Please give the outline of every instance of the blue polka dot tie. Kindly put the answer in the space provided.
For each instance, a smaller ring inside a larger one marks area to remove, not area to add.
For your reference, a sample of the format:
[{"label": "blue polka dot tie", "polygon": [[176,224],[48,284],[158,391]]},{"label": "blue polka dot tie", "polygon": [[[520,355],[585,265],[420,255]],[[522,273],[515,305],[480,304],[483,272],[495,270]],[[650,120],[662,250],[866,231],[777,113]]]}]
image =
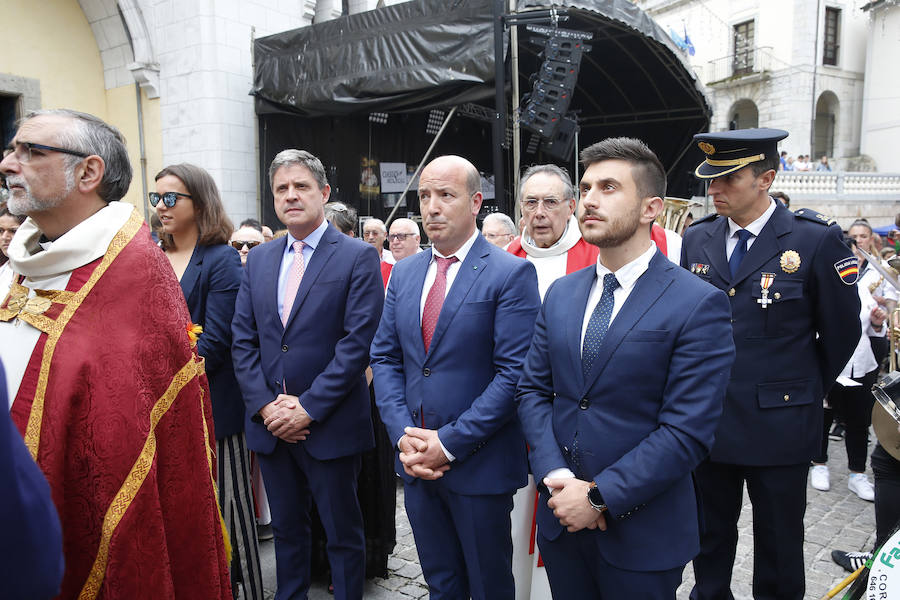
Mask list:
[{"label": "blue polka dot tie", "polygon": [[740,265],[744,257],[748,251],[748,241],[752,234],[751,232],[745,229],[741,229],[736,232],[738,236],[739,240],[729,260],[729,266],[732,279],[736,276]]},{"label": "blue polka dot tie", "polygon": [[587,377],[591,370],[594,361],[599,354],[602,341],[608,329],[614,305],[613,291],[620,286],[614,274],[610,273],[603,276],[603,290],[599,301],[592,313],[584,337],[582,352],[582,367],[584,376]]}]

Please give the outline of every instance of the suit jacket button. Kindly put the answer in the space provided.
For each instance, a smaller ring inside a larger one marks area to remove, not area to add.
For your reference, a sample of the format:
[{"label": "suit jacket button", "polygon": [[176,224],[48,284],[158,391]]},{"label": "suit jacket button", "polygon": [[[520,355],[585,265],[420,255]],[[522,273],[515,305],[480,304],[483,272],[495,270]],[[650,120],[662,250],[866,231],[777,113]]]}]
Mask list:
[{"label": "suit jacket button", "polygon": [[783,397],[783,399],[786,403],[787,402],[790,400],[790,396],[789,394],[785,394]]},{"label": "suit jacket button", "polygon": [[288,351],[288,345],[283,345],[281,349],[283,353]]},{"label": "suit jacket button", "polygon": [[427,367],[423,369],[423,376],[428,377],[430,376],[431,372],[430,368],[427,368]]},{"label": "suit jacket button", "polygon": [[414,420],[418,417],[417,411],[414,410],[412,413],[412,416]]},{"label": "suit jacket button", "polygon": [[582,410],[586,410],[590,405],[590,401],[586,398],[582,398],[579,403],[579,408]]}]

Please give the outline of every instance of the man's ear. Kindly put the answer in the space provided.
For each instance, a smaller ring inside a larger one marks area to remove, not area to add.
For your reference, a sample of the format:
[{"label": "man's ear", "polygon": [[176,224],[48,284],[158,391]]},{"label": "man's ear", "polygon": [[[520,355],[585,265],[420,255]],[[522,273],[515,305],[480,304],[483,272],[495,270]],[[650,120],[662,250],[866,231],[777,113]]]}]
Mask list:
[{"label": "man's ear", "polygon": [[758,179],[761,190],[765,191],[769,190],[774,181],[776,174],[776,170],[769,169],[758,176]]},{"label": "man's ear", "polygon": [[82,161],[81,165],[76,170],[76,184],[80,192],[84,194],[95,192],[100,187],[105,170],[105,164],[102,158],[97,155],[90,155]]}]

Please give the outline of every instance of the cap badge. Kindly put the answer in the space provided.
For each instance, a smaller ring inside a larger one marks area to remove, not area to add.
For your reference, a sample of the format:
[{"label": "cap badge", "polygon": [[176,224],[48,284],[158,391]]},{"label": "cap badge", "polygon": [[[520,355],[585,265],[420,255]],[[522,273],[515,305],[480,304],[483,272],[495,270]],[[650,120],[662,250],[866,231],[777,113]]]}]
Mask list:
[{"label": "cap badge", "polygon": [[714,146],[707,142],[703,141],[698,143],[698,146],[705,154],[710,155],[714,154],[716,151]]}]

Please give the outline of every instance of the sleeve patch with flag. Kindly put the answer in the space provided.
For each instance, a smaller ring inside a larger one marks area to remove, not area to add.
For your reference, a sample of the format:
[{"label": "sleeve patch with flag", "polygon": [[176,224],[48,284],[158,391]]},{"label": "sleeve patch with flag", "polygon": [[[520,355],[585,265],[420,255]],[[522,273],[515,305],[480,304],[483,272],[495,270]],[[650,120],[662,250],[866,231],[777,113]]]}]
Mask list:
[{"label": "sleeve patch with flag", "polygon": [[842,282],[847,285],[854,285],[857,281],[859,277],[859,270],[857,257],[853,256],[841,260],[835,263],[834,266]]}]

